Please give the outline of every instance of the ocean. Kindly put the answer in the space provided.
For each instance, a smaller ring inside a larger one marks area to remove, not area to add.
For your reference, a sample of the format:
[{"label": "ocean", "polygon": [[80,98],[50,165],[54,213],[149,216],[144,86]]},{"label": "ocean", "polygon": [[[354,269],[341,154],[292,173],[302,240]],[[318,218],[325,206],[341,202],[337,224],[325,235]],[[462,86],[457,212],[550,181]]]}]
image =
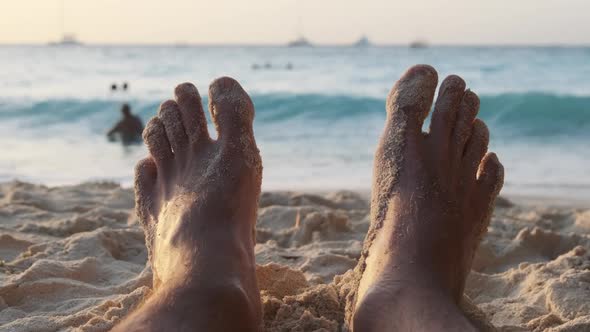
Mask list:
[{"label": "ocean", "polygon": [[[385,119],[385,97],[393,84],[408,66],[419,63],[431,64],[439,71],[440,82],[448,74],[459,74],[481,98],[480,118],[486,121],[491,131],[491,150],[497,152],[506,170],[505,194],[590,200],[590,48],[492,47],[433,47],[418,49],[403,47],[320,47],[310,48],[214,46],[95,46],[73,47],[29,46],[0,46],[0,181],[21,180],[53,185],[105,180],[116,181],[128,186],[132,184],[133,165],[148,152],[143,145],[125,147],[107,140],[105,134],[120,117],[119,106],[126,101],[145,122],[156,113],[159,103],[171,97],[176,84],[190,80],[198,87],[206,103],[207,87],[214,78],[225,75],[237,78],[252,97],[256,108],[255,133],[264,163],[263,190],[370,190],[373,153]],[[110,92],[110,84],[128,82],[131,88],[127,91]]]}]

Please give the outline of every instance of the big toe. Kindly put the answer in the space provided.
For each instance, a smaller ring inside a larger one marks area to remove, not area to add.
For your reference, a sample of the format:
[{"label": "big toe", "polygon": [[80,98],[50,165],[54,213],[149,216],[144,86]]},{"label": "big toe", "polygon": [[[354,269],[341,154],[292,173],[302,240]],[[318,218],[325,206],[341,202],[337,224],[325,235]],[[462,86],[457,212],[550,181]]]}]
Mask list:
[{"label": "big toe", "polygon": [[222,77],[217,79],[210,85],[209,92],[209,107],[211,115],[218,132],[218,140],[224,144],[243,148],[246,144],[251,146],[254,142],[253,130],[254,106],[249,96],[237,81],[228,77]]},{"label": "big toe", "polygon": [[438,76],[436,71],[433,67],[426,65],[417,65],[407,70],[403,76],[397,81],[388,96],[387,103],[388,122],[398,128],[406,130],[411,134],[417,134],[421,133],[422,125],[430,110],[438,80]]},{"label": "big toe", "polygon": [[379,203],[379,208],[375,210],[383,216],[382,211],[386,211],[390,195],[398,180],[400,167],[403,161],[408,159],[403,157],[408,150],[412,153],[417,152],[417,145],[422,136],[422,126],[432,104],[438,77],[435,69],[427,65],[418,65],[409,69],[396,83],[389,94],[386,105],[387,115],[386,124],[377,149],[374,163],[375,171],[373,188],[381,188],[375,191],[375,198]]}]

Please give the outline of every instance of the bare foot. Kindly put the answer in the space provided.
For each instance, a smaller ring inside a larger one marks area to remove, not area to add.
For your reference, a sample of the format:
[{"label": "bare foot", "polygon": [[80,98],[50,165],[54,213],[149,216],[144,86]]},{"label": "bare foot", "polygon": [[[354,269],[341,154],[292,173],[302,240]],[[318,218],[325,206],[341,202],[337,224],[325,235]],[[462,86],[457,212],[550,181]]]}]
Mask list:
[{"label": "bare foot", "polygon": [[[149,122],[143,135],[151,156],[139,162],[136,168],[136,208],[145,232],[150,261],[154,275],[153,310],[144,308],[144,315],[136,312],[135,323],[128,326],[142,326],[146,329],[181,330],[179,324],[191,330],[224,331],[234,330],[249,331],[258,330],[261,325],[261,303],[255,275],[254,233],[261,182],[262,167],[252,128],[254,108],[249,96],[235,80],[226,77],[215,80],[209,88],[210,111],[218,132],[218,140],[212,140],[209,136],[198,90],[190,83],[181,84],[175,89],[176,101],[168,100],[161,105],[158,115]],[[172,318],[149,321],[151,317],[166,309],[171,312]],[[180,302],[182,307],[173,307]]]},{"label": "bare foot", "polygon": [[[354,303],[353,327],[355,331],[386,330],[393,328],[404,330],[430,330],[444,328],[462,330],[469,328],[469,323],[459,317],[457,305],[461,298],[476,248],[489,223],[494,201],[503,184],[503,168],[494,153],[487,153],[489,132],[484,123],[476,117],[479,106],[478,96],[470,91],[465,91],[465,83],[460,77],[450,76],[442,83],[436,104],[429,133],[423,133],[421,127],[430,110],[437,83],[437,73],[432,67],[421,65],[409,69],[392,89],[387,101],[387,122],[375,157],[371,215],[372,223],[365,242],[365,249],[356,271],[362,275]],[[438,318],[440,314],[454,317],[450,321]]]}]

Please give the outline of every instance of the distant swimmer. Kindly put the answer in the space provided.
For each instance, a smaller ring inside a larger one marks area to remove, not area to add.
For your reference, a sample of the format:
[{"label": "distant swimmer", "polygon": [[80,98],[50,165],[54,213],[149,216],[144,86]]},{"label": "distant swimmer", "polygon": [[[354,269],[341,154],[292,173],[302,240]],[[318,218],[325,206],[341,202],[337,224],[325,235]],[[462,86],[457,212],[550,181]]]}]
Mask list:
[{"label": "distant swimmer", "polygon": [[123,104],[121,111],[123,116],[121,120],[106,134],[110,140],[115,140],[119,138],[123,144],[130,144],[134,143],[141,142],[142,138],[142,133],[144,128],[141,119],[131,113],[130,106],[127,104]]},{"label": "distant swimmer", "polygon": [[126,91],[128,90],[129,86],[130,85],[126,82],[123,82],[122,87],[123,90]]},{"label": "distant swimmer", "polygon": [[117,91],[117,87],[118,88],[116,83],[112,83],[110,89],[111,87],[111,91]]},{"label": "distant swimmer", "polygon": [[[283,68],[282,66],[273,66],[271,62],[265,62],[264,64],[260,64],[256,63],[252,64],[251,69],[254,70],[271,70],[275,69],[279,70]],[[288,62],[284,67],[284,69],[289,70],[293,70],[294,66],[291,62]]]}]

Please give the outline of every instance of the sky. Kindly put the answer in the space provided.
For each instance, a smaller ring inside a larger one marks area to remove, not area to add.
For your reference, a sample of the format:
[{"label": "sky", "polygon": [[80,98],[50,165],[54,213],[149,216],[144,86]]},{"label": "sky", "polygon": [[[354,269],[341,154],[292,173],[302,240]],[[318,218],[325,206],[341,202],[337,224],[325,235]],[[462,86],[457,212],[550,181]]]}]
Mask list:
[{"label": "sky", "polygon": [[[416,40],[424,40],[434,44],[561,44],[590,45],[590,0],[353,0],[131,0],[0,0],[0,43],[44,43],[59,39],[63,33],[74,33],[80,40],[90,43],[122,44],[127,43],[154,44],[169,43],[238,44],[283,44],[302,33],[312,42],[326,44],[349,44],[365,34],[375,43],[388,44],[403,44]],[[64,20],[60,20],[62,4]]]}]

